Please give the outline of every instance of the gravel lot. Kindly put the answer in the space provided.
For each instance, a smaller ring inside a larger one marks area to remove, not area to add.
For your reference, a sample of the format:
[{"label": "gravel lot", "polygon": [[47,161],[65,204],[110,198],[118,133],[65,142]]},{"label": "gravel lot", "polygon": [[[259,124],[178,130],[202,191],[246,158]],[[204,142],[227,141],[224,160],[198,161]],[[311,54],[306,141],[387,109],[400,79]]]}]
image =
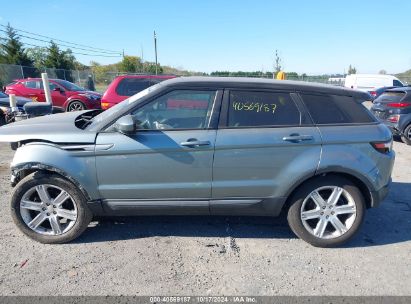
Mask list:
[{"label": "gravel lot", "polygon": [[94,222],[81,238],[70,244],[62,245],[43,245],[30,240],[19,232],[12,222],[9,212],[9,163],[13,154],[6,144],[0,145],[0,258],[0,295],[223,295],[411,295],[411,147],[397,141],[394,146],[397,158],[393,174],[393,184],[389,196],[380,208],[369,210],[361,231],[354,240],[343,248],[335,249],[323,249],[315,248],[294,237],[284,219],[233,217],[174,217],[110,218]]}]

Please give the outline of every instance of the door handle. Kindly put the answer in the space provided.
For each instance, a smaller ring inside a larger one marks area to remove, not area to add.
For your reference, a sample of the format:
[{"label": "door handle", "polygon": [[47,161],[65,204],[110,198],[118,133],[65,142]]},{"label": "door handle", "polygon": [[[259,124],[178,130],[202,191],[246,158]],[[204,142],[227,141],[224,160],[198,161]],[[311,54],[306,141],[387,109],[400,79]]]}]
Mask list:
[{"label": "door handle", "polygon": [[199,141],[195,139],[188,139],[187,141],[183,142],[180,143],[181,146],[188,147],[208,146],[210,145],[210,141]]},{"label": "door handle", "polygon": [[315,138],[311,135],[307,135],[291,134],[291,135],[283,137],[283,141],[298,142],[305,141],[309,141],[314,139]]}]

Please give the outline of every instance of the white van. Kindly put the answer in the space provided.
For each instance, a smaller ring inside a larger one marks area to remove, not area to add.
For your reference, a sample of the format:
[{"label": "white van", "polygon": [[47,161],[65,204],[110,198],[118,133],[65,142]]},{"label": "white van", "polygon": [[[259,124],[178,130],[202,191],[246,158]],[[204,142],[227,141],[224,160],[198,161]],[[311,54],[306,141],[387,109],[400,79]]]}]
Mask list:
[{"label": "white van", "polygon": [[405,85],[398,79],[394,76],[390,75],[376,74],[352,74],[346,76],[345,81],[345,87],[346,87],[363,91],[370,91],[382,87],[400,87]]}]

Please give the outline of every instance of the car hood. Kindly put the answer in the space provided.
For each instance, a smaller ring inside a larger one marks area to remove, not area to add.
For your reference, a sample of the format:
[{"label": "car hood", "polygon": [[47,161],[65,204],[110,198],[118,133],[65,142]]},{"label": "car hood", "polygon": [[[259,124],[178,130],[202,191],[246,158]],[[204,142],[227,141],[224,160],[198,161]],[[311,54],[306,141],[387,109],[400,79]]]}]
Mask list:
[{"label": "car hood", "polygon": [[[30,102],[34,101],[33,100],[28,98],[22,97],[16,97],[16,103],[18,107],[23,107],[25,103]],[[10,107],[10,102],[9,98],[5,97],[4,98],[0,98],[0,106],[5,107]]]},{"label": "car hood", "polygon": [[77,143],[75,144],[91,143],[95,143],[96,132],[84,130],[76,127],[75,122],[76,118],[87,111],[83,111],[79,112],[71,112],[44,116],[25,120],[13,123],[0,127],[0,142],[37,141],[35,140],[59,143]]}]

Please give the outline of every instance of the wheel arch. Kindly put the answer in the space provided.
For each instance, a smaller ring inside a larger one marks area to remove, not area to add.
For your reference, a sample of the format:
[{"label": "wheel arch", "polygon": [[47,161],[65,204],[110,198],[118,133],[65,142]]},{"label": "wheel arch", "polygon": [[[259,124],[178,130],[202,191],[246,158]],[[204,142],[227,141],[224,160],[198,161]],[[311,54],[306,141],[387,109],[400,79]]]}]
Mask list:
[{"label": "wheel arch", "polygon": [[287,198],[285,203],[282,209],[282,213],[287,212],[292,203],[292,198],[295,192],[301,187],[312,180],[320,177],[329,176],[338,176],[343,177],[349,180],[358,187],[365,200],[367,210],[373,206],[373,198],[371,192],[372,187],[368,181],[366,181],[364,177],[360,177],[356,174],[351,172],[344,171],[330,170],[322,170],[311,176],[306,176],[298,181],[289,191],[286,196]]},{"label": "wheel arch", "polygon": [[85,188],[81,186],[79,182],[65,171],[55,167],[36,162],[32,162],[34,163],[29,163],[19,166],[12,168],[12,185],[13,187],[19,183],[23,178],[31,174],[36,172],[40,172],[46,174],[56,174],[67,180],[71,182],[78,187],[78,188],[89,202],[91,199],[90,195],[87,192]]}]

